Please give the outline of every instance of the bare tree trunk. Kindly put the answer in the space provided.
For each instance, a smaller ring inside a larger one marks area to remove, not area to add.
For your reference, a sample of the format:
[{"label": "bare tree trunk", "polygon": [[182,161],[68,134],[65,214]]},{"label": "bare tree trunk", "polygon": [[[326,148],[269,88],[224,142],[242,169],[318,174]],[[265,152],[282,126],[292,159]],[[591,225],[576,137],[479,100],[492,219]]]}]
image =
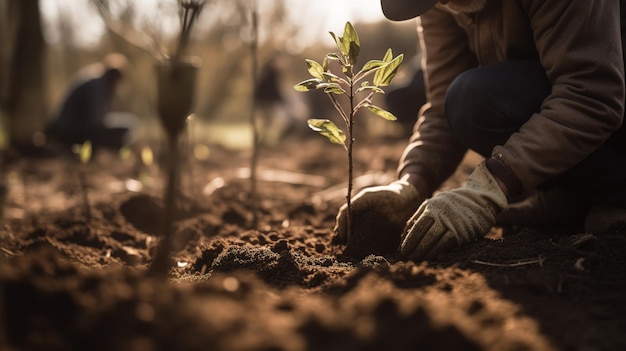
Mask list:
[{"label": "bare tree trunk", "polygon": [[13,145],[28,146],[32,145],[35,133],[42,131],[45,125],[44,57],[45,47],[42,32],[38,0],[0,0],[0,40],[4,44],[0,46],[0,107],[7,126],[9,142]]}]

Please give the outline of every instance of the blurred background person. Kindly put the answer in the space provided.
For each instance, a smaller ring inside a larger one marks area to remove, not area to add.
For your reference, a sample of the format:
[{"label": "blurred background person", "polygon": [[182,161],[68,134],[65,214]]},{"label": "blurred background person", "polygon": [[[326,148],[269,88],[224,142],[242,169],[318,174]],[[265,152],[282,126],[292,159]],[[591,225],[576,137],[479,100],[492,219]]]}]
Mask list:
[{"label": "blurred background person", "polygon": [[64,149],[70,150],[73,144],[82,144],[88,140],[92,143],[94,151],[101,148],[106,148],[117,150],[126,144],[130,131],[135,123],[135,118],[132,114],[124,113],[112,113],[112,106],[126,73],[128,64],[126,57],[117,53],[106,56],[102,63],[96,63],[85,67],[77,73],[65,97],[53,119],[46,128],[46,137],[54,144],[60,145]]},{"label": "blurred background person", "polygon": [[260,70],[254,93],[255,102],[259,115],[260,143],[267,145],[274,145],[290,137],[300,138],[311,135],[310,130],[307,126],[306,119],[311,112],[307,103],[301,95],[293,90],[290,85],[286,90],[283,78],[288,72],[291,64],[289,55],[282,52],[276,52],[265,61]]}]

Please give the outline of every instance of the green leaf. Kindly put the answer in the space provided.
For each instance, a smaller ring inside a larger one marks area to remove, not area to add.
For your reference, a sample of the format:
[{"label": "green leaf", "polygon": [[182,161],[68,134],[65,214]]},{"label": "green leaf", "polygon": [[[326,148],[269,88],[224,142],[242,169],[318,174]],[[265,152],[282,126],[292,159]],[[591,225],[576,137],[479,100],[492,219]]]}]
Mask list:
[{"label": "green leaf", "polygon": [[314,79],[309,79],[301,82],[295,85],[294,88],[296,91],[305,92],[317,89],[320,84],[322,84],[322,80],[321,79],[313,78]]},{"label": "green leaf", "polygon": [[365,73],[378,68],[386,64],[386,62],[379,60],[370,60],[364,65],[360,72],[363,73]]},{"label": "green leaf", "polygon": [[345,144],[346,136],[344,132],[340,129],[331,121],[327,119],[308,119],[307,123],[310,128],[314,131],[319,133],[329,139],[333,143],[342,145],[346,148]]},{"label": "green leaf", "polygon": [[322,83],[317,86],[317,89],[324,89],[324,92],[327,93],[343,94],[347,92],[338,84],[336,83]]},{"label": "green leaf", "polygon": [[80,149],[80,153],[79,155],[81,163],[86,164],[89,162],[92,156],[92,145],[91,141],[87,140],[81,145]]},{"label": "green leaf", "polygon": [[329,53],[324,57],[327,58],[328,60],[337,61],[341,61],[340,57],[335,53]]},{"label": "green leaf", "polygon": [[393,56],[392,50],[389,48],[386,52],[384,57],[383,60],[384,62],[388,62],[392,60]]},{"label": "green leaf", "polygon": [[360,42],[356,31],[350,22],[346,22],[344,28],[344,32],[342,37],[338,37],[334,32],[329,32],[336,44],[341,54],[348,61],[343,63],[346,65],[353,66],[356,64],[358,57],[360,53]]},{"label": "green leaf", "polygon": [[[346,49],[344,54],[343,43],[342,38],[337,36],[334,32],[329,32],[331,36],[334,40],[335,42],[337,47],[342,55],[345,56],[347,55],[347,49]],[[340,58],[339,56],[336,57]]]},{"label": "green leaf", "polygon": [[[399,67],[403,60],[403,53],[394,58],[385,65],[379,68],[375,73],[373,81],[374,85],[379,86],[388,86],[392,80],[395,76]],[[386,59],[391,53],[391,49],[389,49],[385,57]]]},{"label": "green leaf", "polygon": [[369,104],[371,105],[369,105],[364,106],[374,113],[379,116],[387,120],[393,121],[398,119],[393,114],[377,106]]},{"label": "green leaf", "polygon": [[355,65],[360,54],[360,42],[356,31],[350,22],[346,22],[344,29],[344,35],[342,39],[343,44],[346,48],[348,52],[343,54],[348,56],[350,64],[353,66]]},{"label": "green leaf", "polygon": [[352,78],[354,77],[353,70],[352,71],[353,66],[349,65],[343,65],[342,67],[342,71],[347,77]]},{"label": "green leaf", "polygon": [[323,80],[328,81],[337,81],[340,79],[339,76],[336,75],[330,72],[324,72],[323,75],[325,79]]},{"label": "green leaf", "polygon": [[141,149],[141,153],[140,156],[142,163],[146,166],[152,166],[154,163],[154,154],[151,148],[146,146]]},{"label": "green leaf", "polygon": [[384,94],[385,92],[381,88],[374,86],[368,85],[364,85],[357,89],[355,93],[357,93],[368,90],[371,91],[378,93]]},{"label": "green leaf", "polygon": [[330,86],[324,89],[324,93],[328,94],[333,93],[337,95],[345,94],[345,90],[337,86]]},{"label": "green leaf", "polygon": [[317,62],[313,60],[307,59],[305,59],[309,73],[315,78],[323,80],[324,68]]}]

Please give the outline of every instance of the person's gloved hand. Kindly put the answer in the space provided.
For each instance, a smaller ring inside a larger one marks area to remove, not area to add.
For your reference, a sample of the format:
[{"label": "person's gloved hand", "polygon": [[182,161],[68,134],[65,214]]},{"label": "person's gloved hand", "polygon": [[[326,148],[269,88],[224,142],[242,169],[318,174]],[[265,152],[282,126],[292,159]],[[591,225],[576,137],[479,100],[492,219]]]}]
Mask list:
[{"label": "person's gloved hand", "polygon": [[420,260],[432,258],[438,254],[450,250],[456,246],[471,242],[480,238],[486,234],[495,223],[495,216],[508,206],[506,195],[500,187],[496,179],[489,171],[483,161],[468,178],[466,185],[460,188],[444,192],[423,202],[414,215],[410,218],[404,231],[400,248],[400,253],[406,258],[414,260]]},{"label": "person's gloved hand", "polygon": [[[408,175],[387,185],[377,186],[366,188],[359,192],[351,201],[352,210],[351,214],[353,218],[358,218],[360,214],[369,211],[373,211],[379,214],[390,223],[395,225],[399,228],[403,228],[411,214],[413,214],[423,200],[416,189],[407,181]],[[347,209],[347,204],[344,204],[340,209],[336,218],[336,225],[334,229],[338,236],[340,241],[344,243],[348,242],[348,233],[346,233]]]}]

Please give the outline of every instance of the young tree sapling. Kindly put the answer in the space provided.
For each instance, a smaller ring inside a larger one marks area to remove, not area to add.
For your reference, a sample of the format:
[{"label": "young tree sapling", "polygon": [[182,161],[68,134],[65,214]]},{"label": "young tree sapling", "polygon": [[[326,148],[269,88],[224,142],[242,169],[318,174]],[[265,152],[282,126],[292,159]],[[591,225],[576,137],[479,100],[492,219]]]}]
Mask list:
[{"label": "young tree sapling", "polygon": [[184,60],[184,54],[189,43],[191,31],[196,20],[205,3],[205,0],[178,0],[181,29],[176,48],[170,59],[157,66],[157,92],[158,112],[162,126],[167,136],[168,146],[168,160],[166,184],[164,194],[163,236],[157,248],[156,253],[150,268],[150,273],[155,276],[162,277],[166,276],[171,266],[171,255],[173,247],[173,226],[175,207],[175,201],[179,186],[179,138],[192,109],[198,66],[197,62]]},{"label": "young tree sapling", "polygon": [[[331,32],[330,33],[336,44],[339,52],[335,53],[328,53],[321,64],[311,59],[306,59],[308,71],[313,78],[300,82],[294,86],[295,90],[305,92],[320,89],[324,91],[346,126],[346,131],[339,128],[335,123],[328,119],[309,119],[308,124],[311,129],[325,136],[333,143],[342,145],[347,152],[348,160],[348,175],[346,232],[351,233],[352,224],[351,205],[351,196],[353,185],[353,147],[355,139],[353,134],[354,118],[361,108],[365,108],[377,115],[387,120],[397,120],[393,114],[380,107],[373,104],[373,98],[376,93],[385,93],[381,88],[390,84],[403,60],[403,55],[393,56],[392,50],[388,49],[382,60],[371,60],[365,63],[360,70],[356,72],[356,66],[360,51],[360,42],[356,31],[350,22],[346,22],[343,36],[338,36]],[[341,73],[331,72],[329,62],[336,62],[341,69]],[[339,101],[340,96],[346,97],[349,107],[346,111]],[[373,75],[372,83],[364,79]]]},{"label": "young tree sapling", "polygon": [[92,216],[91,210],[91,206],[88,195],[87,179],[86,178],[85,165],[91,160],[93,152],[92,147],[91,141],[87,140],[77,149],[78,156],[81,163],[81,167],[79,169],[79,180],[82,194],[83,198],[83,202],[85,215],[87,221],[91,220]]}]

